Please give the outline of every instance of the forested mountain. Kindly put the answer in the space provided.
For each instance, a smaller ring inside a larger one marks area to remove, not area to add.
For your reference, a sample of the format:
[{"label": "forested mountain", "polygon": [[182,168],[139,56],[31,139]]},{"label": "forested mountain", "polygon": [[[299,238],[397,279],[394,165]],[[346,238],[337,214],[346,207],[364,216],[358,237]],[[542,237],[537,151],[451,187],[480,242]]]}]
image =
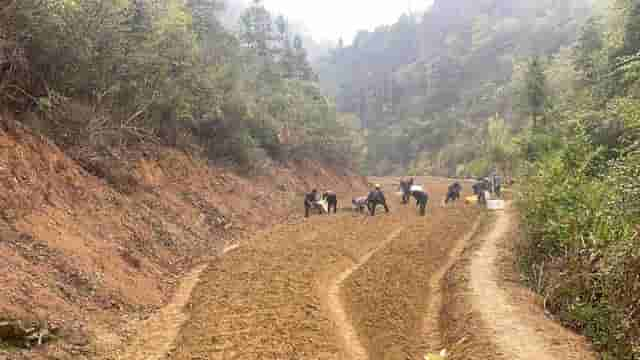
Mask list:
[{"label": "forested mountain", "polygon": [[[275,18],[281,16],[285,18],[288,24],[289,31],[300,36],[302,40],[310,61],[314,61],[319,58],[325,56],[329,53],[329,49],[334,46],[333,42],[324,40],[317,40],[312,36],[304,23],[299,20],[290,18],[286,14],[274,13],[271,15]],[[221,24],[231,32],[235,32],[240,31],[240,19],[244,11],[251,6],[250,0],[226,0],[219,3],[221,10],[218,17]]]},{"label": "forested mountain", "polygon": [[242,167],[261,166],[271,160],[281,161],[293,156],[320,156],[332,161],[348,162],[354,135],[337,116],[334,104],[321,94],[313,71],[310,66],[303,36],[293,29],[285,17],[272,14],[257,0],[247,5],[240,1],[226,2],[215,0],[136,0],[104,1],[22,0],[0,2],[0,104],[21,114],[19,119],[42,131],[81,160],[93,162],[108,156],[116,149],[143,143],[158,143],[201,151],[214,162],[233,163]]},{"label": "forested mountain", "polygon": [[556,1],[460,0],[437,0],[424,16],[402,16],[395,25],[381,27],[372,32],[361,31],[349,47],[338,47],[331,56],[317,66],[325,90],[336,96],[340,112],[356,113],[368,135],[369,147],[368,169],[373,173],[382,174],[409,169],[441,174],[468,173],[481,170],[479,164],[473,164],[482,134],[487,131],[488,119],[497,115],[516,127],[524,125],[512,108],[518,97],[510,83],[522,62],[532,55],[548,57],[574,42],[580,29],[592,11],[589,0]]}]

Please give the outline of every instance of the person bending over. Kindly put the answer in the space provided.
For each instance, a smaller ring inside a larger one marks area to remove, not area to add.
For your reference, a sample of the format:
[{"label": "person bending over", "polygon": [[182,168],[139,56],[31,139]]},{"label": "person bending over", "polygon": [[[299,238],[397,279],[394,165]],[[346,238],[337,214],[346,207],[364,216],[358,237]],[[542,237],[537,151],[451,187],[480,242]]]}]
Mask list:
[{"label": "person bending over", "polygon": [[310,210],[316,206],[317,198],[317,190],[313,189],[310,193],[306,194],[304,201],[305,211],[305,217],[308,218],[310,214]]},{"label": "person bending over", "polygon": [[367,199],[367,203],[371,216],[375,216],[375,212],[378,205],[384,206],[386,213],[391,212],[386,202],[386,199],[381,189],[380,185],[376,184],[375,190],[370,193]]},{"label": "person bending over", "polygon": [[413,191],[412,194],[413,196],[416,200],[416,204],[419,208],[420,217],[421,216],[425,216],[426,214],[426,207],[428,203],[429,198],[428,194],[424,191]]},{"label": "person bending over", "polygon": [[337,206],[338,202],[336,193],[330,190],[323,193],[322,199],[327,201],[328,210],[328,214],[331,214],[332,208],[335,215],[337,212]]},{"label": "person bending over", "polygon": [[446,201],[445,199],[445,204],[447,204],[450,202],[454,202],[460,199],[461,194],[462,190],[462,186],[457,182],[453,183],[450,187],[449,185]]}]

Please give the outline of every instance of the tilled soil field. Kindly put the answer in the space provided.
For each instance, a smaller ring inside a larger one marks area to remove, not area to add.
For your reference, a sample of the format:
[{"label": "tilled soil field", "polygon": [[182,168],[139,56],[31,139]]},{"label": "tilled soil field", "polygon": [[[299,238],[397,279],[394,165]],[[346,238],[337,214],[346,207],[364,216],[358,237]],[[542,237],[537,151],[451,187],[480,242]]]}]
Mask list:
[{"label": "tilled soil field", "polygon": [[[386,190],[392,212],[386,215],[384,211],[373,217],[346,212],[337,216],[317,216],[297,225],[284,224],[256,238],[214,264],[204,273],[191,301],[191,319],[183,329],[171,358],[182,359],[327,359],[351,358],[355,355],[353,339],[359,339],[371,359],[393,358],[382,354],[417,354],[425,347],[421,340],[425,308],[428,303],[430,274],[444,264],[452,247],[473,225],[477,210],[460,205],[444,209],[436,202],[445,194],[446,182],[430,184],[429,189],[434,196],[427,217],[419,217],[414,204],[402,206],[390,187]],[[341,305],[330,299],[331,287],[336,285],[337,276],[358,264],[367,254],[370,258],[341,283]],[[342,319],[336,318],[336,306],[343,306],[347,320],[358,335],[349,339]]]},{"label": "tilled soil field", "polygon": [[[429,334],[438,329],[425,329],[425,322],[429,321],[428,317],[437,317],[439,313],[430,314],[431,292],[438,292],[439,288],[432,289],[433,277],[445,267],[453,249],[473,227],[478,212],[476,208],[460,205],[444,208],[434,200],[429,207],[427,217],[413,222],[406,226],[393,243],[377,253],[345,283],[345,302],[363,342],[368,350],[370,359],[387,359],[391,360],[420,359],[429,351],[439,351],[441,346],[438,334]],[[435,184],[430,187],[431,193],[435,194],[435,200],[447,190],[442,184]],[[409,214],[403,209],[404,216],[411,218],[413,214]],[[413,211],[413,204],[408,207]]]},{"label": "tilled soil field", "polygon": [[[433,198],[426,217],[419,217],[414,203],[402,206],[390,185],[398,179],[374,179],[386,183],[391,213],[382,212],[374,217],[345,211],[336,216],[317,216],[295,223],[284,223],[255,237],[213,263],[203,273],[184,311],[189,316],[166,359],[188,360],[265,359],[287,359],[422,360],[426,354],[448,347],[451,359],[534,359],[591,359],[583,343],[576,341],[569,347],[553,347],[553,338],[576,339],[571,335],[545,318],[531,300],[514,303],[511,295],[520,289],[515,285],[503,288],[500,273],[502,260],[496,249],[509,240],[505,232],[513,216],[507,212],[484,218],[483,227],[479,227],[482,217],[477,207],[460,203],[450,206],[440,204],[449,182],[436,179],[422,179]],[[154,348],[153,338],[144,348]],[[544,330],[545,336],[530,335]],[[509,331],[519,336],[510,339]]]}]

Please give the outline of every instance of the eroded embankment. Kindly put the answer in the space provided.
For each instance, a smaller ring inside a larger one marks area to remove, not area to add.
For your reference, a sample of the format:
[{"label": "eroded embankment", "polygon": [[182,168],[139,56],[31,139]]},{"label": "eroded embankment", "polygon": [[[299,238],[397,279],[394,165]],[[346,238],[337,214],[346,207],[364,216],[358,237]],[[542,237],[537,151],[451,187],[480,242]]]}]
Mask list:
[{"label": "eroded embankment", "polygon": [[[65,339],[23,355],[32,358],[51,356],[77,358],[93,358],[100,352],[110,352],[125,339],[129,326],[161,307],[170,299],[181,277],[201,261],[217,254],[225,244],[288,218],[292,211],[299,211],[301,194],[311,187],[326,188],[347,192],[363,188],[364,181],[345,170],[330,171],[315,163],[292,163],[286,168],[273,168],[269,173],[249,179],[225,169],[210,167],[206,161],[169,148],[157,147],[133,149],[122,159],[100,169],[90,168],[75,161],[53,144],[16,124],[0,118],[0,286],[0,318],[40,318],[64,329]],[[16,359],[23,356],[19,351],[10,355]],[[0,357],[5,355],[0,347]]]}]

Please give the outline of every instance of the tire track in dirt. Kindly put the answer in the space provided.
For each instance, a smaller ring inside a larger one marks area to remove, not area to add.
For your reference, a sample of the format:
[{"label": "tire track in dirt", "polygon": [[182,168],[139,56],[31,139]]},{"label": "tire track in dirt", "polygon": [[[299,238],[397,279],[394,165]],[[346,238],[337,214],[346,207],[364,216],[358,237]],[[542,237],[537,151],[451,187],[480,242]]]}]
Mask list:
[{"label": "tire track in dirt", "polygon": [[[206,269],[208,265],[204,264],[195,268],[183,278],[170,303],[168,304],[147,320],[143,322],[138,326],[138,330],[134,336],[132,342],[123,350],[122,354],[116,356],[115,359],[122,360],[160,360],[165,359],[167,355],[171,350],[174,345],[178,334],[183,324],[188,320],[189,316],[184,310],[190,299],[193,291],[200,280],[201,275]],[[222,255],[239,248],[238,244],[224,249]]]},{"label": "tire track in dirt", "polygon": [[486,334],[496,346],[499,353],[497,359],[518,360],[522,359],[551,360],[580,359],[596,359],[588,350],[584,340],[546,317],[539,307],[535,305],[535,297],[532,293],[528,297],[515,297],[516,294],[527,293],[517,285],[505,284],[501,271],[500,259],[507,245],[507,240],[513,221],[511,212],[498,212],[497,219],[489,233],[484,236],[481,248],[474,254],[469,268],[471,293],[469,294],[471,305],[480,318],[485,327]]},{"label": "tire track in dirt", "polygon": [[[390,197],[392,213],[372,217],[346,213],[335,216],[314,216],[298,224],[277,227],[245,243],[241,249],[213,264],[205,272],[190,301],[192,315],[180,332],[176,345],[169,358],[176,360],[208,359],[215,360],[311,359],[316,360],[395,360],[422,359],[424,355],[424,319],[429,303],[429,289],[432,275],[453,256],[452,250],[471,228],[478,213],[477,209],[461,205],[443,208],[432,203],[428,217],[419,217],[414,206],[400,206],[398,198]],[[445,180],[426,184],[435,198],[444,194],[448,185]]]},{"label": "tire track in dirt", "polygon": [[[464,248],[465,237],[473,227],[479,213],[476,207],[465,206],[461,203],[444,207],[434,201],[430,205],[426,217],[418,217],[415,205],[403,206],[398,204],[394,208],[399,218],[405,219],[403,230],[392,244],[377,252],[345,281],[343,288],[343,298],[351,321],[367,351],[368,358],[372,360],[394,360],[423,359],[426,353],[441,349],[432,349],[443,342],[439,337],[439,300],[431,298],[440,296],[439,286],[447,267],[456,261],[457,246]],[[448,181],[435,180],[425,183],[434,200],[446,195]],[[427,339],[427,335],[435,340]]]},{"label": "tire track in dirt", "polygon": [[437,352],[441,349],[445,348],[443,336],[440,331],[441,314],[444,304],[443,290],[445,277],[451,270],[459,259],[465,248],[478,231],[481,224],[481,220],[476,220],[470,231],[462,238],[458,239],[448,255],[446,263],[437,271],[432,276],[429,282],[429,301],[423,326],[424,338],[427,347],[433,352]]},{"label": "tire track in dirt", "polygon": [[367,360],[368,356],[367,352],[359,340],[357,332],[350,321],[341,298],[341,291],[342,285],[352,274],[369,261],[373,255],[391,243],[401,233],[402,227],[394,231],[378,246],[359,259],[358,263],[342,272],[331,284],[326,295],[326,301],[331,317],[335,324],[342,338],[345,352],[349,359],[354,360]]},{"label": "tire track in dirt", "polygon": [[192,297],[192,317],[182,329],[170,358],[177,360],[207,359],[212,360],[243,359],[250,360],[273,359],[298,359],[331,360],[348,358],[335,322],[331,318],[326,299],[330,284],[336,277],[381,243],[389,235],[389,231],[406,221],[399,215],[383,214],[374,218],[356,214],[344,213],[337,216],[314,216],[298,224],[277,227],[245,243],[242,248],[210,266],[203,275],[203,280],[196,288]]}]

